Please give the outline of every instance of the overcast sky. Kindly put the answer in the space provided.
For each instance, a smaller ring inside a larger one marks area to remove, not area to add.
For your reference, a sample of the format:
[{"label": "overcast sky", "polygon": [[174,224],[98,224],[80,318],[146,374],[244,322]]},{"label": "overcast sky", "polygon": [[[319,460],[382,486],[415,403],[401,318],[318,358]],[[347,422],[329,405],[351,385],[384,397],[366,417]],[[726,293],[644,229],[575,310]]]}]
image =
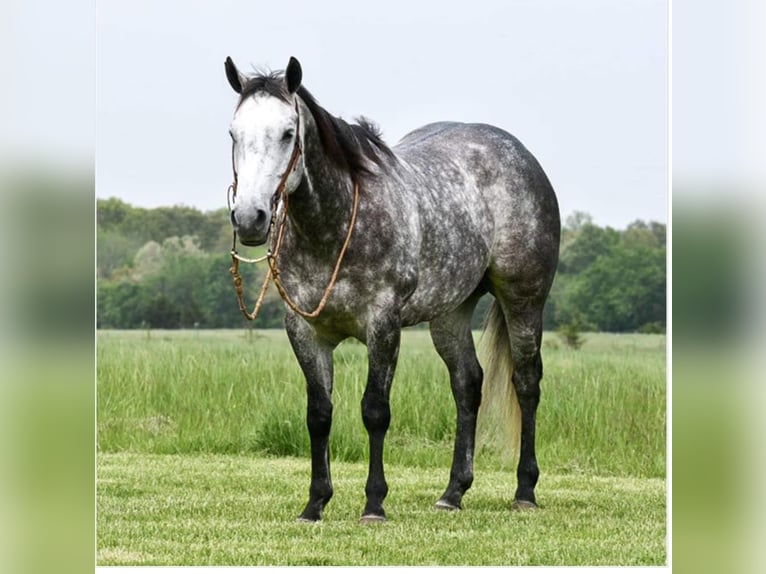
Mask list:
[{"label": "overcast sky", "polygon": [[223,61],[230,55],[243,71],[255,66],[282,70],[291,55],[302,61],[304,84],[329,111],[348,119],[362,114],[377,122],[390,145],[420,125],[439,120],[478,121],[496,125],[516,135],[536,155],[556,189],[564,218],[575,210],[590,213],[598,224],[622,228],[635,219],[667,221],[667,4],[659,0],[508,0],[460,2],[428,1],[364,2],[345,0],[307,2],[114,0],[97,4],[97,197],[116,196],[137,206],[185,204],[207,210],[225,206],[225,191],[231,179],[228,125],[237,98],[225,79]]}]

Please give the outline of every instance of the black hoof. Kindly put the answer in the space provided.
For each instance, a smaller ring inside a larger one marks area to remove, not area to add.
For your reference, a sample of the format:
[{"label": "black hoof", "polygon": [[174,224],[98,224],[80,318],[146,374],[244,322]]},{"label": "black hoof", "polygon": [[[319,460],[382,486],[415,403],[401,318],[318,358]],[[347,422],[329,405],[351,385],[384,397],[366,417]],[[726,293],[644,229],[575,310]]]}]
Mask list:
[{"label": "black hoof", "polygon": [[321,522],[321,518],[314,519],[310,518],[307,518],[303,516],[300,516],[295,520],[300,523],[315,524]]},{"label": "black hoof", "polygon": [[435,503],[434,508],[437,510],[458,511],[462,509],[460,505],[451,503],[443,499],[440,499]]},{"label": "black hoof", "polygon": [[518,511],[522,511],[535,510],[539,508],[534,502],[523,500],[514,500],[511,506],[511,510]]},{"label": "black hoof", "polygon": [[300,522],[317,522],[321,521],[322,517],[322,509],[318,510],[310,505],[303,510],[297,520]]}]

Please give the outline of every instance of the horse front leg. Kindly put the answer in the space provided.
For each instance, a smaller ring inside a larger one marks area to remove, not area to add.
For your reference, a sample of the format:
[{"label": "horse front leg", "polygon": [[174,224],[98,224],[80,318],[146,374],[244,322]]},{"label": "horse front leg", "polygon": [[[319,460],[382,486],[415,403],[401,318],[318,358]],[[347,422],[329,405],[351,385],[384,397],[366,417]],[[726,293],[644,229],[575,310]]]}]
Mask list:
[{"label": "horse front leg", "polygon": [[368,359],[369,361],[367,385],[361,402],[363,422],[369,436],[369,471],[365,490],[367,501],[361,519],[362,523],[385,521],[386,516],[382,505],[388,491],[384,473],[383,454],[385,436],[390,424],[390,414],[389,395],[399,353],[401,327],[398,313],[389,313],[370,323],[367,334]]},{"label": "horse front leg", "polygon": [[318,337],[312,327],[295,314],[289,313],[286,317],[286,328],[290,342],[305,376],[307,392],[307,423],[311,444],[311,481],[309,491],[309,500],[298,520],[315,522],[321,520],[323,509],[333,495],[333,490],[330,473],[329,450],[329,437],[332,419],[333,353],[335,345]]}]

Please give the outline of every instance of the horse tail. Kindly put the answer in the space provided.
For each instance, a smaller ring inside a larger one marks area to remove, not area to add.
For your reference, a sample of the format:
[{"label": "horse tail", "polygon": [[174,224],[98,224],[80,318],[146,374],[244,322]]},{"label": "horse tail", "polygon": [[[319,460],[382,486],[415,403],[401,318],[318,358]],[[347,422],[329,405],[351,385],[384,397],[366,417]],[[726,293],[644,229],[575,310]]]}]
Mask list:
[{"label": "horse tail", "polygon": [[512,460],[518,457],[521,431],[521,415],[515,390],[512,383],[513,365],[511,354],[511,345],[505,315],[496,299],[492,304],[487,315],[479,346],[478,353],[484,372],[482,395],[478,419],[478,438],[479,448],[498,452],[504,461]]}]

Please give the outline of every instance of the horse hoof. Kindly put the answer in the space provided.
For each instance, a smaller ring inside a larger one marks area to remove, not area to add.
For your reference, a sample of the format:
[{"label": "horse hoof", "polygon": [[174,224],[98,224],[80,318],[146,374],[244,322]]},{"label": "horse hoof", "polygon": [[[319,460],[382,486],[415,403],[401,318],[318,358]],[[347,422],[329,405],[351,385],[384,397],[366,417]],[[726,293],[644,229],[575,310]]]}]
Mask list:
[{"label": "horse hoof", "polygon": [[360,524],[371,524],[384,523],[388,520],[384,516],[369,514],[363,515],[360,519]]},{"label": "horse hoof", "polygon": [[458,511],[462,509],[459,505],[455,505],[444,500],[440,499],[435,503],[434,508],[437,510]]},{"label": "horse hoof", "polygon": [[301,516],[300,516],[295,520],[299,523],[314,524],[319,523],[321,519],[312,519]]},{"label": "horse hoof", "polygon": [[539,508],[534,502],[522,500],[514,500],[511,507],[511,510],[518,511],[522,511],[535,510]]}]

